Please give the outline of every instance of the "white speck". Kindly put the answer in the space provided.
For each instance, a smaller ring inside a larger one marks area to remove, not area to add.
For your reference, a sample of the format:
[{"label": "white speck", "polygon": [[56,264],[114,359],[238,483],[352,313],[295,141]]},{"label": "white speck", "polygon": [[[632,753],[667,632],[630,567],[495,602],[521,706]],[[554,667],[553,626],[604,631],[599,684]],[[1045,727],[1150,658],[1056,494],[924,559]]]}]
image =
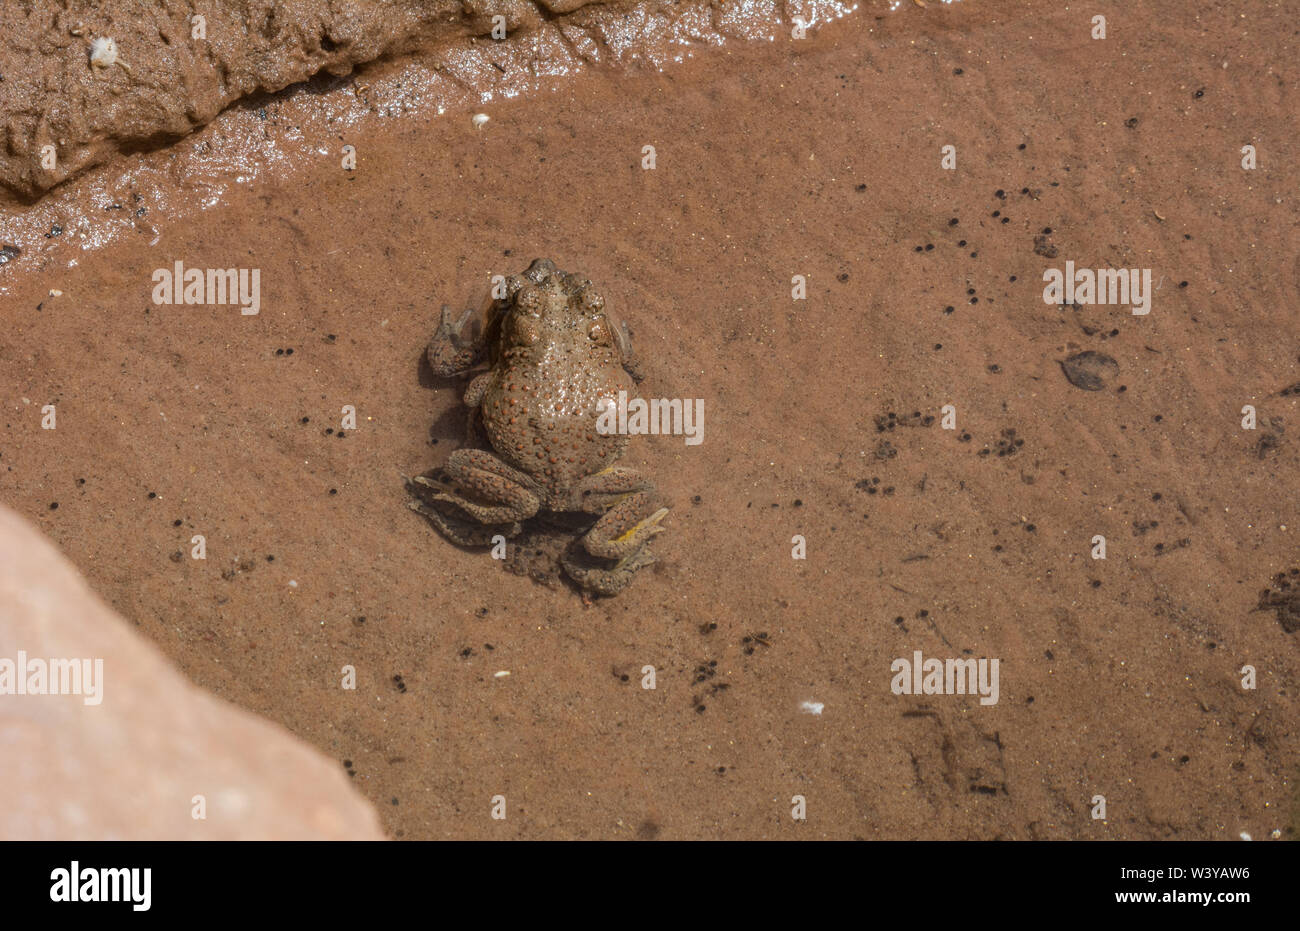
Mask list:
[{"label": "white speck", "polygon": [[297,588],[299,583],[295,580],[290,580],[288,584],[292,588]]},{"label": "white speck", "polygon": [[510,671],[506,670],[501,670],[494,673],[494,678],[502,678],[510,676]]},{"label": "white speck", "polygon": [[61,297],[64,293],[60,290],[56,289],[49,289],[48,295],[52,297]]},{"label": "white speck", "polygon": [[478,113],[473,116],[471,122],[476,129],[480,129],[489,121],[490,117],[486,114],[482,113]]},{"label": "white speck", "polygon": [[800,709],[808,713],[815,715],[821,715],[824,709],[824,703],[809,701],[803,701],[800,705]]},{"label": "white speck", "polygon": [[1270,834],[1270,838],[1276,840],[1280,839],[1282,835],[1281,829],[1274,829]]},{"label": "white speck", "polygon": [[1241,840],[1246,841],[1251,841],[1252,839],[1251,835],[1246,832],[1241,832],[1239,836]]},{"label": "white speck", "polygon": [[118,50],[115,40],[111,38],[97,38],[91,41],[90,50],[90,64],[96,68],[107,68],[117,63],[118,59]]}]

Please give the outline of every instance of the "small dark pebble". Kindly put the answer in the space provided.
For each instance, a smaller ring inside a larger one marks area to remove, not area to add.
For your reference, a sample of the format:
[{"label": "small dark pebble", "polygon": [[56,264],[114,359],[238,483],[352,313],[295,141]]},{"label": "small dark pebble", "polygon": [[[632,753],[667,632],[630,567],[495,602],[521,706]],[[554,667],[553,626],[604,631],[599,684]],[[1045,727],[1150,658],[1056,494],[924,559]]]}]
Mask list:
[{"label": "small dark pebble", "polygon": [[1060,363],[1066,378],[1075,387],[1089,391],[1099,391],[1104,389],[1119,372],[1119,365],[1112,357],[1092,350],[1088,350],[1071,356]]}]

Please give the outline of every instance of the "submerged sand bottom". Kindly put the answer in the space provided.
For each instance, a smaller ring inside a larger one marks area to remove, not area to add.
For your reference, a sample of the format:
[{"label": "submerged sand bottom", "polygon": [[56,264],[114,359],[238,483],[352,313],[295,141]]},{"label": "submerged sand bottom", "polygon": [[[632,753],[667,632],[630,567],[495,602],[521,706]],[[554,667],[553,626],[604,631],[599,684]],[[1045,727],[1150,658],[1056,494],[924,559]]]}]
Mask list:
[{"label": "submerged sand bottom", "polygon": [[[1295,119],[1278,87],[1296,75],[1261,25],[1169,5],[1100,49],[1077,41],[1073,17],[1050,10],[1010,22],[962,11],[903,24],[851,19],[805,42],[729,47],[652,77],[592,71],[553,93],[496,106],[481,132],[459,121],[397,123],[366,141],[355,172],[326,165],[240,191],[188,223],[82,255],[15,284],[0,356],[14,390],[0,443],[6,500],[41,525],[102,596],[206,689],[283,725],[337,760],[397,838],[1217,838],[1295,836],[1297,635],[1262,595],[1300,565],[1295,544],[1297,375],[1295,207],[1285,176],[1235,168],[1244,117],[1272,165],[1295,160]],[[660,561],[623,594],[591,605],[447,543],[407,509],[400,476],[437,467],[465,436],[462,384],[431,380],[420,361],[441,305],[479,304],[494,274],[516,273],[539,255],[589,276],[634,332],[647,396],[705,399],[705,442],[638,437],[624,462],[651,474],[674,507],[655,546]],[[1146,317],[1121,307],[1045,305],[1041,273],[1070,259],[1091,267],[1150,267],[1158,284]],[[261,269],[261,311],[153,304],[151,273],[180,259],[189,267]],[[1000,698],[893,695],[891,663],[929,656],[1000,659]],[[1098,392],[1072,386],[1058,363],[1084,349],[1106,353],[1118,366]],[[940,145],[957,146],[958,170],[940,168]],[[56,405],[58,430],[41,430],[39,407]],[[1213,27],[1219,57],[1193,54]],[[1258,409],[1258,429],[1239,428],[1246,404]],[[951,403],[958,430],[943,431],[937,417]],[[790,818],[793,796],[806,799],[807,820]],[[793,276],[805,277],[807,299],[791,300]],[[506,796],[507,819],[490,817],[494,796]],[[207,560],[191,559],[194,535],[204,536]],[[358,426],[339,431],[349,404]]]}]

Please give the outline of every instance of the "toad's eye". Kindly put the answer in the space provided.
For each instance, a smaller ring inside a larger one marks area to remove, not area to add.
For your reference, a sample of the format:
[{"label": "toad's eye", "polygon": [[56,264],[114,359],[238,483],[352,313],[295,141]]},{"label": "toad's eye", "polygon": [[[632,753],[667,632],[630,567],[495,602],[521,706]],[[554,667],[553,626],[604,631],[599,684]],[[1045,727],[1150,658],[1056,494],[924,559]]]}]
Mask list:
[{"label": "toad's eye", "polygon": [[589,338],[596,342],[605,342],[608,338],[608,330],[602,321],[598,320],[592,323],[588,331]]},{"label": "toad's eye", "polygon": [[516,345],[532,345],[538,342],[540,338],[539,330],[533,319],[516,314],[511,317],[509,324],[509,331],[511,342]]},{"label": "toad's eye", "polygon": [[540,312],[542,301],[542,295],[535,289],[530,288],[519,291],[515,299],[516,305],[521,309],[528,313],[536,315]]}]

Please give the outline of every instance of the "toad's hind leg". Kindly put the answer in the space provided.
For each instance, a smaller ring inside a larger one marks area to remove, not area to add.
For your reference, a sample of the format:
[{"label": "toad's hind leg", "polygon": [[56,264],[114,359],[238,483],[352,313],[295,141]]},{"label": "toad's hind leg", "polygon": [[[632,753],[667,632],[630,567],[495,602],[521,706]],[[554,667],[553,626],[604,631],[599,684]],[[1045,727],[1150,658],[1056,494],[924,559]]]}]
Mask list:
[{"label": "toad's hind leg", "polygon": [[668,513],[668,507],[651,510],[651,497],[646,492],[636,492],[622,499],[605,513],[587,533],[582,540],[585,549],[593,556],[609,559],[623,559],[643,548],[650,538],[666,529],[658,525]]},{"label": "toad's hind leg", "polygon": [[480,524],[451,516],[420,500],[413,498],[408,501],[408,507],[427,518],[438,530],[444,536],[457,545],[469,547],[490,545],[496,536],[502,536],[508,539],[517,536],[523,529],[519,522],[497,524]]},{"label": "toad's hind leg", "polygon": [[645,545],[649,540],[664,529],[659,524],[668,513],[666,506],[654,509],[650,495],[645,492],[635,492],[621,499],[602,516],[579,542],[585,553],[570,551],[561,559],[565,570],[579,585],[602,594],[614,594],[626,587],[636,572],[655,562]]},{"label": "toad's hind leg", "polygon": [[570,494],[567,509],[593,514],[604,514],[635,492],[653,493],[654,489],[652,482],[632,469],[612,465],[579,481]]},{"label": "toad's hind leg", "polygon": [[514,537],[520,530],[519,522],[535,515],[540,507],[540,498],[532,489],[532,481],[527,475],[514,469],[487,451],[476,449],[460,449],[452,453],[444,470],[456,489],[450,491],[422,476],[417,476],[411,483],[433,489],[434,493],[421,495],[424,500],[413,500],[410,507],[429,518],[446,536],[463,545],[474,545],[488,542],[498,533]]}]

